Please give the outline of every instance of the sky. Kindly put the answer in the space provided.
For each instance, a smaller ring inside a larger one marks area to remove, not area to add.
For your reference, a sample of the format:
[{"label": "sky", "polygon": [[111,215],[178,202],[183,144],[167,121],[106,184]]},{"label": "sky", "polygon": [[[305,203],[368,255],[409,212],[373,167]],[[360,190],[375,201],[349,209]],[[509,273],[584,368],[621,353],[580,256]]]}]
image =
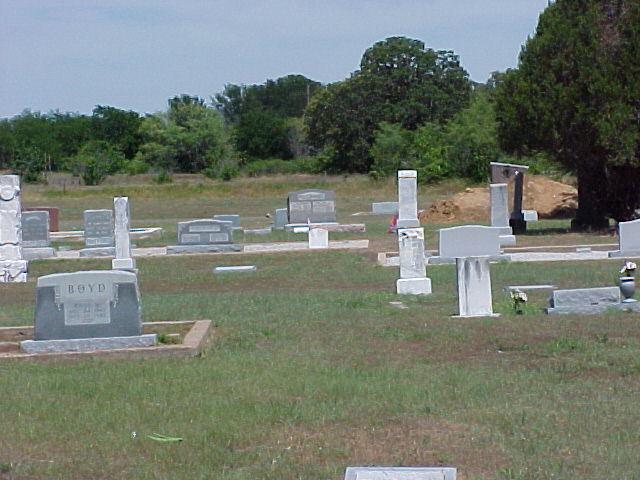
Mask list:
[{"label": "sky", "polygon": [[257,84],[289,74],[301,74],[323,83],[341,81],[358,68],[363,52],[374,43],[391,36],[403,36],[423,40],[428,48],[454,50],[473,80],[484,83],[492,71],[515,67],[522,44],[534,33],[539,16],[549,0],[172,0],[0,0],[0,117],[10,117],[27,109],[44,112],[56,110],[90,114],[95,105],[106,105],[148,113],[164,110],[170,97],[185,93],[208,99],[228,84]]}]

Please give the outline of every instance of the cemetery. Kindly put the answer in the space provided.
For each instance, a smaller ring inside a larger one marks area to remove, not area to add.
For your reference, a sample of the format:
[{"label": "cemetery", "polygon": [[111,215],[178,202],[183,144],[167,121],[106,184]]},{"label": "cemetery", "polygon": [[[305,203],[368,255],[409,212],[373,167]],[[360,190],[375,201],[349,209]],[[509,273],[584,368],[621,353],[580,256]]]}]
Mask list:
[{"label": "cemetery", "polygon": [[[157,447],[131,433],[179,435],[190,447],[162,449],[162,459],[142,467],[147,475],[191,476],[216,470],[235,457],[251,475],[293,478],[307,470],[312,478],[399,479],[491,478],[514,467],[554,469],[568,460],[560,451],[566,443],[591,454],[590,469],[613,455],[630,465],[636,450],[621,444],[602,450],[601,433],[633,427],[610,422],[635,412],[635,390],[628,381],[636,372],[638,304],[621,284],[633,280],[632,262],[636,253],[633,226],[620,225],[620,240],[601,234],[557,233],[564,220],[539,220],[513,238],[507,216],[509,189],[491,184],[485,222],[438,224],[420,222],[420,212],[450,193],[418,185],[415,171],[399,171],[396,180],[373,186],[365,179],[326,178],[321,201],[333,201],[331,216],[295,218],[297,232],[278,217],[278,207],[300,193],[315,191],[301,179],[257,199],[243,197],[248,181],[238,181],[237,192],[220,193],[215,183],[200,189],[181,211],[163,186],[138,186],[125,196],[110,197],[109,191],[76,189],[54,199],[46,208],[58,208],[62,230],[83,232],[81,241],[49,236],[49,210],[22,211],[20,233],[10,231],[16,224],[16,192],[22,203],[43,205],[41,195],[52,187],[21,185],[18,178],[2,176],[3,201],[12,203],[3,215],[3,278],[0,318],[0,362],[3,411],[20,422],[2,421],[1,429],[21,447],[15,469],[35,478],[53,476],[69,468],[81,475],[114,467],[83,446],[92,437],[103,453],[132,468],[139,456],[153,455]],[[65,437],[64,462],[56,455],[46,467],[30,460],[37,452],[50,449],[55,435]],[[352,215],[369,210],[383,191],[390,205],[386,214]],[[162,236],[138,238],[131,232],[144,227],[162,229]],[[43,400],[60,388],[72,389],[53,405]],[[42,247],[54,250],[54,255],[31,257],[24,252]],[[595,414],[605,403],[616,406],[607,420]],[[104,424],[87,429],[79,421],[88,415]],[[341,230],[335,226],[351,225],[356,217],[365,228]],[[91,391],[92,402],[79,401],[80,391]],[[397,231],[387,233],[390,217],[397,218]],[[267,228],[266,235],[246,235],[246,230]],[[562,421],[572,438],[554,429]],[[519,447],[524,437],[537,454]],[[45,415],[47,419],[36,425],[29,417]],[[83,456],[81,470],[68,464]],[[612,388],[605,400],[595,392]],[[175,185],[171,188],[188,192],[192,187]],[[135,197],[145,187],[144,201]]]}]

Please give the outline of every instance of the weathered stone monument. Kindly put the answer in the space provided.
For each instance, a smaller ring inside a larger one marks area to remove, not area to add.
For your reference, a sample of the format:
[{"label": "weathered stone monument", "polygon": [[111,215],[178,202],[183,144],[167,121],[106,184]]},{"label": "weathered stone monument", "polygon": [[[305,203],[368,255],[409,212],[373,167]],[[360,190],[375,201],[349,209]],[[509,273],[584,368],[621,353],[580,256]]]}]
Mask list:
[{"label": "weathered stone monument", "polygon": [[308,247],[311,249],[327,249],[329,246],[329,233],[326,228],[316,227],[312,225],[309,225],[308,234]]},{"label": "weathered stone monument", "polygon": [[456,480],[457,476],[457,472],[456,468],[448,467],[348,467],[346,470],[344,480]]},{"label": "weathered stone monument", "polygon": [[288,209],[286,208],[275,209],[274,219],[274,223],[273,227],[274,229],[283,230],[289,222],[288,217]]},{"label": "weathered stone monument", "polygon": [[130,220],[131,222],[130,206],[128,197],[114,197],[115,226],[114,232],[115,240],[115,257],[112,261],[112,270],[136,271],[136,264],[131,252],[130,229]]},{"label": "weathered stone monument", "polygon": [[59,225],[59,209],[56,207],[45,207],[47,206],[39,207],[23,207],[22,212],[40,211],[44,211],[48,212],[49,216],[49,232],[57,232],[60,230]]},{"label": "weathered stone monument", "polygon": [[490,184],[490,218],[492,227],[501,228],[502,235],[512,235],[512,229],[509,224],[508,187],[506,183]]},{"label": "weathered stone monument", "polygon": [[95,256],[115,256],[115,251],[114,222],[113,211],[109,209],[101,209],[97,210],[88,210],[84,211],[84,228],[85,248],[80,251],[80,256],[84,257]]},{"label": "weathered stone monument", "polygon": [[397,294],[409,294],[416,295],[432,293],[431,281],[426,275],[426,265],[424,255],[425,248],[424,241],[424,229],[420,227],[420,223],[417,216],[417,172],[412,170],[399,170],[398,175],[398,183],[399,213],[397,225],[397,232],[399,245],[400,267],[400,277],[396,283]]},{"label": "weathered stone monument", "polygon": [[611,258],[624,257],[640,257],[640,219],[631,221],[618,223],[618,232],[619,250],[611,252],[607,255]]},{"label": "weathered stone monument", "polygon": [[242,246],[233,244],[233,228],[231,222],[208,219],[201,219],[178,223],[178,245],[167,247],[167,254],[186,253],[202,253],[235,252],[242,251]]},{"label": "weathered stone monument", "polygon": [[132,272],[114,271],[84,271],[80,272],[56,274],[40,277],[37,282],[34,339],[21,342],[22,350],[29,353],[41,353],[71,351],[85,351],[150,346],[155,344],[156,335],[142,335],[142,326],[139,294],[136,275]]},{"label": "weathered stone monument", "polygon": [[496,162],[490,162],[491,176],[491,184],[507,184],[510,180],[514,180],[514,195],[512,209],[510,214],[509,223],[514,234],[520,234],[526,232],[527,221],[537,221],[537,213],[534,211],[526,211],[522,209],[524,186],[524,177],[529,168],[528,166],[511,164]]},{"label": "weathered stone monument", "polygon": [[27,261],[23,258],[22,247],[21,206],[20,195],[20,178],[16,175],[0,175],[0,283],[16,283],[27,282]]},{"label": "weathered stone monument", "polygon": [[473,257],[456,258],[458,303],[460,317],[477,317],[494,316],[492,308],[492,298],[489,257],[485,256]]},{"label": "weathered stone monument", "polygon": [[289,193],[287,203],[288,222],[293,225],[297,224],[318,223],[336,223],[335,192],[324,190],[309,189]]},{"label": "weathered stone monument", "polygon": [[50,238],[49,215],[49,211],[23,211],[21,220],[22,224],[22,236],[23,256],[27,260],[55,257],[55,251],[50,245]]}]

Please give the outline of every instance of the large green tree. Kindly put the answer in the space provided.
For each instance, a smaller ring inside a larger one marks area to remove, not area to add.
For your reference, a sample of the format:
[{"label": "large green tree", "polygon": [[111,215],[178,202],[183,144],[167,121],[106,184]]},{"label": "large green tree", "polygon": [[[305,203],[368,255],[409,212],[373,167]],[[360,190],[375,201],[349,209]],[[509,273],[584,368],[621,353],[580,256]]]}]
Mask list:
[{"label": "large green tree", "polygon": [[401,37],[392,37],[376,43],[365,51],[359,69],[344,81],[333,84],[315,95],[306,111],[305,118],[310,143],[317,148],[328,148],[333,152],[331,165],[334,170],[349,171],[368,171],[372,162],[370,150],[374,140],[374,133],[382,122],[397,124],[412,131],[426,122],[443,122],[450,118],[468,103],[471,87],[466,71],[461,66],[458,58],[452,51],[435,51],[426,47],[422,41]]},{"label": "large green tree", "polygon": [[535,36],[528,40],[521,53],[518,68],[508,72],[499,85],[496,95],[499,140],[504,149],[519,154],[544,152],[578,174],[579,208],[574,223],[575,228],[601,228],[608,224],[607,216],[620,221],[633,218],[640,203],[640,190],[637,186],[640,179],[640,0],[557,0],[544,11],[540,18]]}]

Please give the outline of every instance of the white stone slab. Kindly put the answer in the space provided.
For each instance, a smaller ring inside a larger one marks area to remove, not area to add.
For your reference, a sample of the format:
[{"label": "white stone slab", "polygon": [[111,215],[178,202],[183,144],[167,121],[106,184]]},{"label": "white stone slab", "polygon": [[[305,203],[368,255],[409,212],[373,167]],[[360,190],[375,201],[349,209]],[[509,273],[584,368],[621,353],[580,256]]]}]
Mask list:
[{"label": "white stone slab", "polygon": [[418,211],[417,206],[417,171],[413,170],[398,170],[398,213],[397,228],[410,228],[419,227],[420,223],[417,215]]},{"label": "white stone slab", "polygon": [[509,224],[508,188],[506,183],[490,184],[490,207],[491,227],[502,227],[510,229]]},{"label": "white stone slab", "polygon": [[254,265],[247,265],[243,266],[222,266],[214,268],[214,273],[225,273],[244,272],[248,272],[257,271],[257,267]]},{"label": "white stone slab", "polygon": [[347,467],[345,474],[344,480],[456,480],[457,472],[456,468],[446,467]]},{"label": "white stone slab", "polygon": [[456,227],[447,228],[439,230],[439,256],[445,258],[455,258],[485,256],[496,256],[500,254],[500,228],[477,225],[465,225]]},{"label": "white stone slab", "polygon": [[115,224],[114,230],[115,242],[115,257],[112,261],[112,269],[117,270],[135,270],[136,266],[132,254],[130,236],[130,207],[128,197],[114,197]]},{"label": "white stone slab", "polygon": [[151,347],[157,343],[157,334],[145,334],[137,336],[117,337],[91,338],[73,339],[45,340],[26,340],[21,342],[20,346],[23,351],[27,353],[40,354],[64,352],[85,352],[105,350]]},{"label": "white stone slab", "polygon": [[310,249],[325,249],[329,247],[329,233],[327,229],[323,228],[317,228],[313,226],[309,228],[308,237],[308,245]]},{"label": "white stone slab", "polygon": [[537,222],[538,220],[538,215],[537,211],[533,210],[522,210],[523,218],[525,222]]},{"label": "white stone slab", "polygon": [[619,250],[615,252],[610,252],[609,257],[616,257],[631,256],[635,257],[640,256],[640,219],[631,221],[618,223],[618,232]]},{"label": "white stone slab", "polygon": [[473,317],[494,316],[492,308],[492,297],[489,259],[485,257],[456,258],[458,302],[460,317]]},{"label": "white stone slab", "polygon": [[410,278],[408,279],[398,279],[396,282],[396,292],[400,295],[428,295],[432,293],[432,284],[430,278]]}]

